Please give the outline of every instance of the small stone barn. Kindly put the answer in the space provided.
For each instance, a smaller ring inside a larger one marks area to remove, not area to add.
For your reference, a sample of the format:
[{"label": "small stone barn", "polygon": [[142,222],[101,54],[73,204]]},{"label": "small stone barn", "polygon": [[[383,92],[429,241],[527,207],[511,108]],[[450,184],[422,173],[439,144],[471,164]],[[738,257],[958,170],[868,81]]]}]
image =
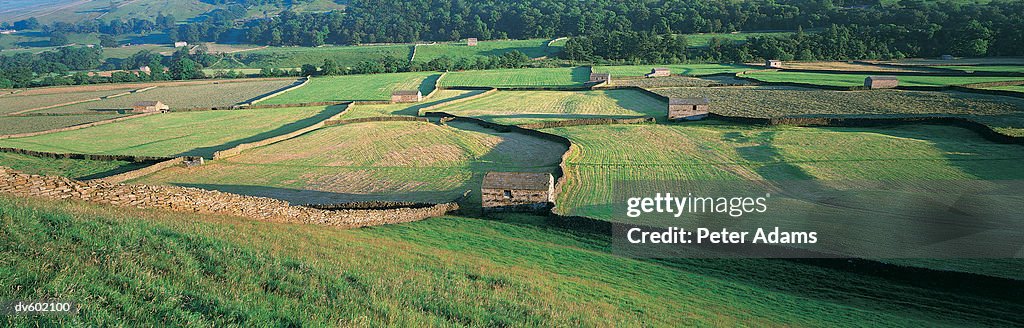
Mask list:
[{"label": "small stone barn", "polygon": [[765,64],[765,67],[768,68],[782,68],[783,63],[779,60],[767,60]]},{"label": "small stone barn", "polygon": [[671,120],[697,120],[705,118],[709,113],[709,102],[707,98],[670,98],[668,108],[668,118]]},{"label": "small stone barn", "polygon": [[188,42],[182,41],[178,41],[174,43],[174,47],[177,48],[185,47],[188,46]]},{"label": "small stone barn", "polygon": [[422,100],[422,93],[417,90],[397,90],[392,92],[391,101],[393,103],[407,103],[418,102]]},{"label": "small stone barn", "polygon": [[609,73],[591,73],[589,82],[592,83],[600,83],[604,82],[611,83],[611,74]]},{"label": "small stone barn", "polygon": [[488,172],[484,177],[481,189],[482,205],[484,211],[543,211],[551,208],[553,204],[554,190],[554,177],[549,173],[505,172]]},{"label": "small stone barn", "polygon": [[159,112],[169,110],[169,106],[166,105],[159,101],[141,101],[134,104],[133,103],[132,110],[133,113],[146,113]]},{"label": "small stone barn", "polygon": [[894,88],[898,86],[898,78],[894,76],[868,76],[864,82],[864,86],[873,89],[879,89]]},{"label": "small stone barn", "polygon": [[653,68],[651,72],[645,75],[645,77],[649,78],[658,77],[667,77],[671,75],[670,69],[668,68]]},{"label": "small stone barn", "polygon": [[478,39],[476,38],[468,38],[467,41],[467,46],[477,46],[478,44]]}]

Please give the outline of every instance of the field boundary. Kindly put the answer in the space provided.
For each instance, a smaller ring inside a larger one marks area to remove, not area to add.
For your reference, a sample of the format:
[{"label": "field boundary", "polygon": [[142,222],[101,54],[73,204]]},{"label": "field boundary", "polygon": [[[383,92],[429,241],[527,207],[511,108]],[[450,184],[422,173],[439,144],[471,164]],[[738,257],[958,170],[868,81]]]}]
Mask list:
[{"label": "field boundary", "polygon": [[447,71],[441,73],[439,77],[435,80],[434,87],[431,92],[426,95],[422,98],[427,99],[428,99],[435,95],[439,90],[442,90],[441,86],[441,82],[443,78],[447,75]]},{"label": "field boundary", "polygon": [[[982,89],[972,87],[980,84],[995,83],[1021,83],[1019,84],[1006,84],[1009,85],[1024,85],[1024,80],[1019,81],[1006,81],[940,86],[899,86],[890,89],[913,91],[929,91],[933,92],[950,91],[956,91],[1023,98],[1024,98],[1024,93],[1011,91]],[[736,74],[735,78],[758,83],[759,85],[774,86],[796,87],[837,91],[868,91],[874,90],[861,85],[855,86],[834,86],[795,82],[770,82],[758,80],[754,78],[743,76],[746,72]]]},{"label": "field boundary", "polygon": [[348,119],[340,119],[324,121],[324,127],[350,124],[372,122],[421,122],[430,123],[429,119],[424,117],[404,116],[380,116],[376,117],[371,117]]},{"label": "field boundary", "polygon": [[655,123],[656,119],[654,117],[645,116],[641,117],[629,118],[596,118],[574,119],[547,122],[522,124],[516,126],[526,129],[541,129],[561,127],[581,126],[592,125],[605,125],[628,124],[640,124]]},{"label": "field boundary", "polygon": [[36,151],[18,148],[4,147],[0,147],[0,152],[11,153],[43,158],[62,159],[78,159],[102,161],[124,161],[136,163],[159,162],[174,159],[170,157],[149,156],[127,155],[84,154],[80,153],[60,153]]},{"label": "field boundary", "polygon": [[184,156],[182,157],[178,157],[156,163],[142,168],[106,177],[89,180],[111,183],[122,183],[129,180],[140,178],[144,176],[152,174],[165,169],[177,166],[183,166],[188,167],[202,165],[203,161],[202,157],[192,156]]},{"label": "field boundary", "polygon": [[347,107],[338,113],[324,120],[293,132],[268,138],[253,142],[240,144],[232,148],[227,149],[214,152],[212,159],[215,160],[219,160],[235,156],[246,150],[264,146],[291,139],[326,126],[326,122],[336,119],[347,112],[350,107]]},{"label": "field boundary", "polygon": [[58,104],[28,109],[6,114],[6,116],[19,116],[27,113],[49,109],[74,105],[83,103],[115,98],[135,93],[144,92],[158,87],[156,85],[142,88],[99,97],[74,101]]},{"label": "field boundary", "polygon": [[45,134],[70,131],[118,122],[130,119],[143,117],[153,115],[160,114],[160,112],[153,112],[114,118],[106,120],[99,121],[80,124],[67,127],[53,129],[41,131],[4,135],[0,135],[0,139],[18,138],[36,136]]},{"label": "field boundary", "polygon": [[307,76],[303,78],[302,77],[301,82],[296,81],[297,84],[293,83],[292,85],[288,86],[275,90],[263,95],[258,96],[252,99],[240,103],[237,105],[244,106],[251,106],[286,93],[302,87],[307,85],[313,79],[309,76]]},{"label": "field boundary", "polygon": [[[418,115],[422,115],[421,113],[427,112],[435,109],[472,100],[484,97],[492,94],[498,92],[498,89],[494,88],[491,88],[479,94],[473,95],[466,97],[452,100],[432,105],[419,109]],[[447,88],[447,90],[458,90],[460,89],[455,89]],[[476,90],[481,90],[479,89],[473,89]]]}]

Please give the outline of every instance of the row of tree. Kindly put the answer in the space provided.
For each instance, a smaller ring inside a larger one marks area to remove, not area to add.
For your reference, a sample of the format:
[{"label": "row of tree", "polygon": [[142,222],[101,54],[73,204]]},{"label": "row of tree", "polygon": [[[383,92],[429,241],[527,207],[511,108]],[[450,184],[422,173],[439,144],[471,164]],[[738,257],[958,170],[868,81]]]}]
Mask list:
[{"label": "row of tree", "polygon": [[[53,51],[48,51],[37,54],[23,53],[7,56],[0,56],[0,88],[15,88],[58,85],[85,84],[108,82],[122,82],[195,79],[207,77],[202,70],[217,60],[216,56],[208,54],[205,49],[199,48],[191,52],[186,48],[181,48],[171,56],[165,56],[145,50],[139,52],[122,61],[119,67],[113,68],[121,70],[108,76],[86,73],[104,68],[102,61],[102,47],[63,47]],[[149,73],[140,68],[148,68]]]}]

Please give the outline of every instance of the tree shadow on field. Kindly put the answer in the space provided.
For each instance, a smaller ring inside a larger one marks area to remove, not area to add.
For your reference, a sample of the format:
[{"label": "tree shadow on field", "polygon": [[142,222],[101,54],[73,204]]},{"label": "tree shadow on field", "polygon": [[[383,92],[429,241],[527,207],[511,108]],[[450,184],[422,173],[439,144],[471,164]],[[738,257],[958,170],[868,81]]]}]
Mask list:
[{"label": "tree shadow on field", "polygon": [[[283,125],[275,129],[244,138],[235,140],[230,142],[214,146],[197,148],[174,155],[175,156],[201,156],[210,160],[215,152],[232,148],[241,144],[254,142],[294,132],[310,126],[319,122],[327,119],[344,111],[347,105],[333,105],[327,107],[316,115]],[[258,111],[262,109],[252,109]]]},{"label": "tree shadow on field", "polygon": [[441,75],[439,74],[433,74],[423,79],[417,89],[425,96],[429,94],[434,91],[436,84],[439,79]]},{"label": "tree shadow on field", "polygon": [[667,111],[668,103],[661,99],[656,98],[646,93],[634,90],[607,90],[604,94],[614,100],[617,106],[629,110],[651,117],[655,117],[658,121],[662,121],[667,118]]},{"label": "tree shadow on field", "polygon": [[591,70],[587,67],[572,67],[571,73],[572,81],[576,83],[583,84],[589,82]]},{"label": "tree shadow on field", "polygon": [[395,111],[390,114],[413,116],[419,116],[422,109],[425,108],[443,103],[466,98],[485,92],[482,90],[474,90],[464,94],[452,97],[438,99],[418,104],[396,111]]}]

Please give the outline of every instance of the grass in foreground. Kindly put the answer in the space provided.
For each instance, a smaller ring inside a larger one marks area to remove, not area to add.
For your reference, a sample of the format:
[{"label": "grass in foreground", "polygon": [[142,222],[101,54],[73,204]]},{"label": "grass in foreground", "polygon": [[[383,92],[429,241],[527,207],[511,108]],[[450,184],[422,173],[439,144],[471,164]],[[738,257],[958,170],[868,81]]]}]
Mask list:
[{"label": "grass in foreground", "polygon": [[390,100],[391,94],[394,90],[420,90],[425,96],[433,90],[435,81],[441,74],[434,72],[411,72],[403,73],[315,77],[305,86],[270,99],[263,104],[294,104],[315,102],[372,100],[377,101]]},{"label": "grass in foreground", "polygon": [[641,92],[633,90],[604,90],[600,91],[501,91],[484,97],[439,108],[435,111],[442,111],[456,115],[473,117],[504,124],[519,124],[582,118],[612,117],[616,118],[649,116],[654,117],[664,116],[667,106],[665,102]]},{"label": "grass in foreground", "polygon": [[94,179],[142,168],[146,164],[139,164],[123,161],[105,161],[70,159],[60,159],[42,158],[19,154],[0,152],[0,166],[8,167],[18,171],[31,174],[64,176],[75,179]]},{"label": "grass in foreground", "polygon": [[294,131],[330,117],[342,111],[341,105],[326,108],[322,107],[188,112],[160,114],[76,130],[40,135],[31,137],[0,140],[0,146],[61,153],[110,154],[156,156],[171,156],[188,155],[209,157],[216,151],[233,147],[241,143],[251,142]]},{"label": "grass in foreground", "polygon": [[77,202],[58,202],[0,197],[0,251],[9,264],[0,268],[0,297],[7,299],[57,298],[76,301],[84,307],[76,316],[9,316],[1,319],[9,325],[215,325],[272,326],[295,325],[498,326],[767,325],[822,326],[897,325],[908,326],[1005,326],[1019,323],[1020,300],[988,296],[976,290],[940,290],[906,281],[895,281],[788,261],[758,260],[684,260],[658,263],[607,255],[607,237],[549,227],[540,218],[512,216],[496,221],[451,217],[395,226],[345,230],[308,225],[281,225],[229,217],[106,207]]},{"label": "grass in foreground", "polygon": [[580,87],[589,80],[590,70],[585,67],[576,67],[574,68],[539,68],[507,69],[452,72],[446,75],[441,81],[442,86],[449,87]]},{"label": "grass in foreground", "polygon": [[[864,80],[869,74],[836,74],[820,73],[786,72],[776,71],[778,72],[754,72],[743,76],[766,82],[786,82],[812,84],[816,85],[845,87],[850,86],[863,86]],[[1004,77],[972,77],[950,76],[928,76],[919,75],[915,76],[898,76],[900,86],[942,86],[959,85],[975,83],[1024,80],[1024,78]]]}]

